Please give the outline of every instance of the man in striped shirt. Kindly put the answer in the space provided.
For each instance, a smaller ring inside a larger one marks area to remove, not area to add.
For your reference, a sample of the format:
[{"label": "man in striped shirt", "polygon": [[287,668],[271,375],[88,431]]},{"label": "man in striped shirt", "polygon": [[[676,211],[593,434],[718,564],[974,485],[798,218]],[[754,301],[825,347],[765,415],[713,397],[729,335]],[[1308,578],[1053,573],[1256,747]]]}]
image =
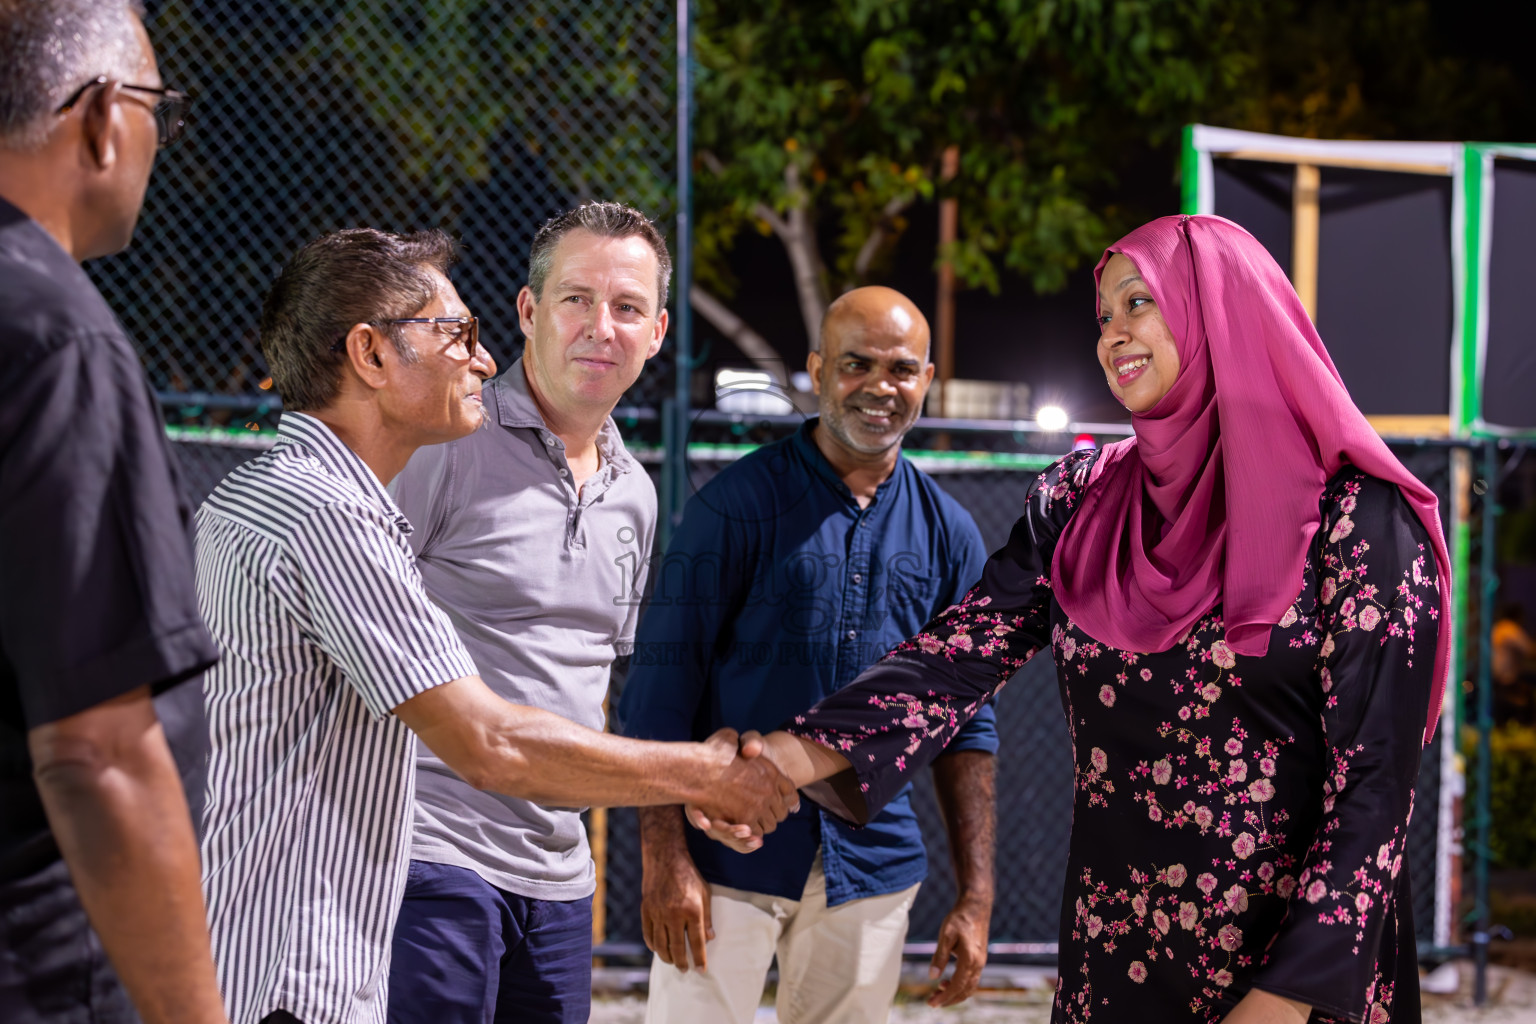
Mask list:
[{"label": "man in striped shirt", "polygon": [[326,235],[298,252],[267,297],[261,325],[262,349],[286,408],[275,447],[230,474],[197,513],[199,605],[225,657],[206,682],[212,748],[204,840],[204,883],[219,979],[233,1023],[384,1021],[391,933],[406,878],[414,784],[412,731],[452,770],[475,787],[557,806],[701,803],[708,814],[770,831],[794,801],[793,788],[763,759],[738,756],[735,734],[725,729],[699,744],[639,743],[596,732],[546,711],[508,703],[487,689],[445,615],[427,599],[409,547],[410,526],[383,489],[419,447],[463,437],[482,426],[481,385],[495,366],[477,342],[477,327],[447,276],[453,244],[438,231],[402,236],[359,228]]},{"label": "man in striped shirt", "polygon": [[[488,686],[505,700],[540,707],[601,731],[612,663],[631,648],[657,514],[655,488],[642,467],[630,456],[610,413],[665,338],[670,260],[662,234],[643,214],[619,203],[589,201],[546,222],[531,243],[528,284],[517,297],[525,346],[521,358],[482,390],[488,427],[452,443],[419,449],[389,491],[416,528],[410,539],[427,593],[446,612]],[[418,745],[411,865],[393,940],[390,983],[390,1024],[478,1024],[490,1020],[535,1024],[585,1024],[590,1012],[595,869],[578,808],[551,808],[469,786],[430,750]]]}]

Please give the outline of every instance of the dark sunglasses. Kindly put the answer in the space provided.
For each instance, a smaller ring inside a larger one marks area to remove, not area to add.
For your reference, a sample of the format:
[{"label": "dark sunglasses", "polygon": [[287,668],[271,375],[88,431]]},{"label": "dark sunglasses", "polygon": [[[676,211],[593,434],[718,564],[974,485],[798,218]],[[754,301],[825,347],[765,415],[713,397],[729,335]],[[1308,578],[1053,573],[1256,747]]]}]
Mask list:
[{"label": "dark sunglasses", "polygon": [[[160,148],[165,148],[178,140],[184,132],[192,98],[189,94],[168,88],[160,88],[122,83],[121,89],[153,94],[158,97],[152,108],[158,130],[158,144]],[[55,111],[60,116],[69,112],[91,88],[106,84],[113,79],[103,75],[83,84]]]}]

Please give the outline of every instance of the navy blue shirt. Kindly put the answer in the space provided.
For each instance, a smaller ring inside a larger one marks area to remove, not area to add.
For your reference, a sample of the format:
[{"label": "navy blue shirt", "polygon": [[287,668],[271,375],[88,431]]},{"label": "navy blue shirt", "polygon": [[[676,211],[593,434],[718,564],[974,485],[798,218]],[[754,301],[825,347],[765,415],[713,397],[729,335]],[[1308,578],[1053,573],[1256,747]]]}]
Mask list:
[{"label": "navy blue shirt", "polygon": [[[971,514],[903,456],[863,510],[812,440],[813,418],[792,437],[764,446],[723,470],[691,499],[663,560],[654,568],[652,596],[642,617],[618,714],[625,735],[662,740],[700,740],[722,727],[769,732],[853,680],[861,671],[962,596],[980,578],[987,554]],[[688,846],[701,875],[712,884],[795,899],[800,898],[818,847],[822,850],[829,905],[899,891],[923,880],[928,866],[908,787],[863,829],[851,829],[807,800],[754,853],[741,855],[689,828]],[[994,713],[989,705],[960,732],[948,749],[997,751]]]}]

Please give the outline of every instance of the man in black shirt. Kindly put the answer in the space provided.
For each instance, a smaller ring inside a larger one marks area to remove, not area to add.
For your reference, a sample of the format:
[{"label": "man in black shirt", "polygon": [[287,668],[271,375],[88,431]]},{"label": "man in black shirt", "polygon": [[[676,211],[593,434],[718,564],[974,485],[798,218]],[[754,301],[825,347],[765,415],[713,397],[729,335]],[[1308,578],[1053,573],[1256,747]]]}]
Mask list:
[{"label": "man in black shirt", "polygon": [[186,743],[196,753],[200,720],[156,714],[176,703],[182,712],[202,705],[197,678],[218,656],[197,612],[186,507],[152,394],[120,326],[77,263],[118,251],[130,241],[157,149],[178,134],[187,98],[163,87],[147,35],[130,0],[0,0],[0,577],[0,943],[0,1015],[7,1021],[134,1022],[209,1022],[225,1020],[214,981],[192,821],[170,747]]}]

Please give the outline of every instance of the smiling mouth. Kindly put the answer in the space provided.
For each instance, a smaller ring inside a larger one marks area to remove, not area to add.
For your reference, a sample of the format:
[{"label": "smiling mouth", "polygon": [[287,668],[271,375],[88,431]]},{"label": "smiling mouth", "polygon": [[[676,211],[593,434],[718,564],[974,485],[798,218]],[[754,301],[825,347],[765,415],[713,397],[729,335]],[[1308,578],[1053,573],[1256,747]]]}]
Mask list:
[{"label": "smiling mouth", "polygon": [[896,421],[896,410],[889,408],[879,408],[875,409],[858,407],[849,407],[856,413],[870,426],[888,426]]},{"label": "smiling mouth", "polygon": [[1151,356],[1139,356],[1116,365],[1117,382],[1123,385],[1138,376],[1151,362]]}]

